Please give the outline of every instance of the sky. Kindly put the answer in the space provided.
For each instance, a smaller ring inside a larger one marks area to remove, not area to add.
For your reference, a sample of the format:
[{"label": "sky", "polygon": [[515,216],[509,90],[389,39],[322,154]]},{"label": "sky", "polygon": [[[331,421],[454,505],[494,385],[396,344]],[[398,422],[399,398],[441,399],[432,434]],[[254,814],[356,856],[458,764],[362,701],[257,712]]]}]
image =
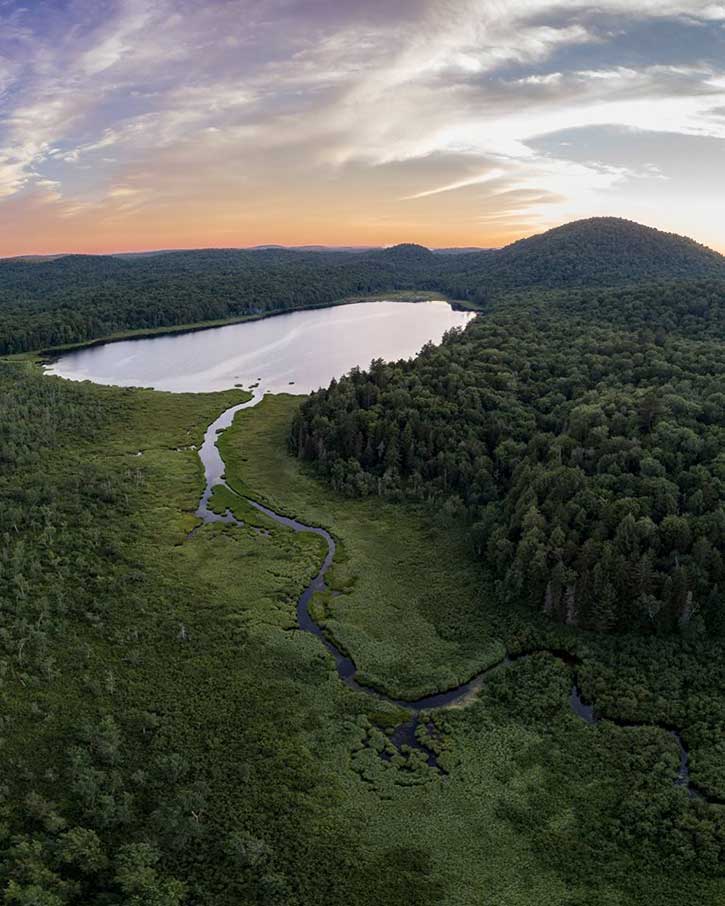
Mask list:
[{"label": "sky", "polygon": [[432,246],[496,246],[580,217],[616,215],[682,234],[725,252],[725,3],[684,0],[601,0],[594,5],[565,0],[69,0],[0,0],[0,256],[267,244],[386,245],[406,241]]}]

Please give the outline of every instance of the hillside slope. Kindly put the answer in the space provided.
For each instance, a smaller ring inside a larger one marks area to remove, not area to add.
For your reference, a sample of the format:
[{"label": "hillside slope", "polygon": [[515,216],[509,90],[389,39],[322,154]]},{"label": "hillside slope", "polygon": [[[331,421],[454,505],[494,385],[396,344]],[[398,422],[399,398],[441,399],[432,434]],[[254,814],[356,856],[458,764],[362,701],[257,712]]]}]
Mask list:
[{"label": "hillside slope", "polygon": [[465,265],[463,280],[472,287],[540,287],[607,286],[653,280],[674,280],[725,277],[725,257],[691,239],[619,218],[601,217],[577,221],[516,242],[492,254],[478,255],[472,254],[459,263]]}]

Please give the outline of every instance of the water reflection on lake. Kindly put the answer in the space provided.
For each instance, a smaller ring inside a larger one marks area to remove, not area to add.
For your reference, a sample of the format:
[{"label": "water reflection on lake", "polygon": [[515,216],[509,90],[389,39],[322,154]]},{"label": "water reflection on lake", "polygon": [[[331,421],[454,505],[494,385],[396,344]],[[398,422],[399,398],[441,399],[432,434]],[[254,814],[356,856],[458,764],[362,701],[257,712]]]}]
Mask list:
[{"label": "water reflection on lake", "polygon": [[309,393],[357,366],[366,367],[374,357],[390,361],[415,355],[428,340],[438,344],[447,329],[465,326],[473,316],[470,312],[454,311],[445,301],[412,303],[380,301],[288,313],[270,318],[183,334],[169,335],[111,343],[66,354],[48,367],[47,372],[71,379],[124,386],[140,386],[176,392],[202,392],[228,389],[240,384],[247,387],[258,382],[266,392]]}]

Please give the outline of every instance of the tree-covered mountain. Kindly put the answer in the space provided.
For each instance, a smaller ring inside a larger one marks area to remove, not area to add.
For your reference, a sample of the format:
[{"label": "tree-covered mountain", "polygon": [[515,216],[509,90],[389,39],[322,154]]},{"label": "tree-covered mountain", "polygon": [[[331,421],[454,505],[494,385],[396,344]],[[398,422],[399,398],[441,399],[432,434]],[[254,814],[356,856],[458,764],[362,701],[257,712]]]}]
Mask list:
[{"label": "tree-covered mountain", "polygon": [[625,290],[559,292],[505,300],[462,332],[451,332],[440,347],[428,346],[417,359],[390,364],[375,361],[368,372],[355,371],[305,401],[290,433],[290,447],[299,457],[312,461],[335,488],[347,494],[410,498],[430,503],[468,524],[472,543],[495,575],[503,601],[524,602],[565,622],[593,629],[704,630],[720,633],[725,629],[725,455],[725,283],[654,284]]},{"label": "tree-covered mountain", "polygon": [[506,288],[604,286],[655,280],[725,277],[725,259],[717,253],[687,239],[614,218],[597,218],[573,223],[497,250],[438,254],[412,243],[371,251],[303,251],[281,248],[251,250],[212,249],[131,256],[67,255],[44,260],[10,259],[0,262],[0,354],[88,340],[126,330],[147,329],[246,316],[331,303],[346,296],[400,290],[439,291],[453,297],[484,305]]},{"label": "tree-covered mountain", "polygon": [[725,278],[725,258],[718,253],[685,237],[667,233],[619,218],[601,217],[577,221],[516,242],[492,253],[472,254],[453,262],[455,273],[442,278],[453,294],[472,299],[481,289],[527,287],[609,286],[653,280],[672,280],[716,277]]}]

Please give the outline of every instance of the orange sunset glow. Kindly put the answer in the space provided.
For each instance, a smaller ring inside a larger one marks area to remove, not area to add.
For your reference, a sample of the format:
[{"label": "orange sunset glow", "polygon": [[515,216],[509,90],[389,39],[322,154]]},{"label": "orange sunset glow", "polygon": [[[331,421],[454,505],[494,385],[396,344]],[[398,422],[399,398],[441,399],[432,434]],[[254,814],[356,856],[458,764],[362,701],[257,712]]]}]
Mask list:
[{"label": "orange sunset glow", "polygon": [[594,10],[574,2],[436,2],[358,3],[184,2],[180,0],[127,0],[110,4],[48,2],[38,6],[11,1],[0,5],[0,217],[0,256],[264,244],[386,245],[404,241],[431,246],[496,246],[580,216],[617,215],[683,234],[725,251],[720,207],[725,149],[724,10],[710,3],[607,0]]}]

